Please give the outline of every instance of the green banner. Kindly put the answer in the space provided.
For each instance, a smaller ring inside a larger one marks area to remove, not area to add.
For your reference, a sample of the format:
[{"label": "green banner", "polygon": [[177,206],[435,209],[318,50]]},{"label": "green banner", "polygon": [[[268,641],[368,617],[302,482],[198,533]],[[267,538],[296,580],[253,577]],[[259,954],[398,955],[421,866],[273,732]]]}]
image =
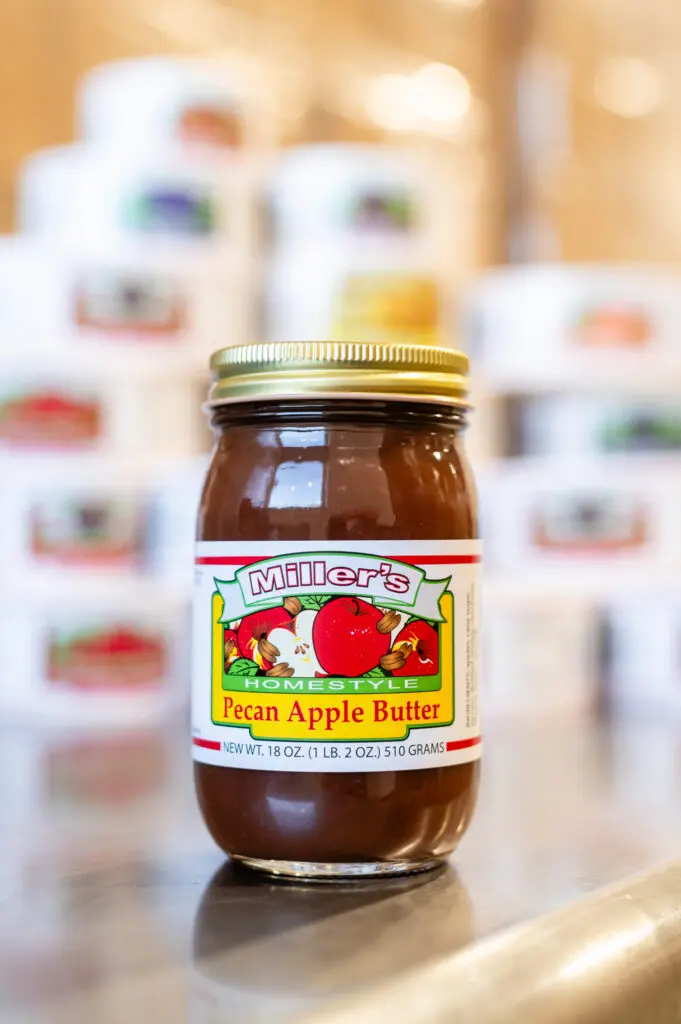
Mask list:
[{"label": "green banner", "polygon": [[280,605],[288,596],[299,597],[318,594],[357,597],[383,608],[391,608],[432,621],[444,621],[440,609],[440,600],[452,578],[429,580],[423,568],[396,560],[349,552],[307,552],[265,560],[237,569],[233,580],[215,580],[216,587],[224,601],[224,610],[220,622],[227,623],[234,622],[255,611]]}]

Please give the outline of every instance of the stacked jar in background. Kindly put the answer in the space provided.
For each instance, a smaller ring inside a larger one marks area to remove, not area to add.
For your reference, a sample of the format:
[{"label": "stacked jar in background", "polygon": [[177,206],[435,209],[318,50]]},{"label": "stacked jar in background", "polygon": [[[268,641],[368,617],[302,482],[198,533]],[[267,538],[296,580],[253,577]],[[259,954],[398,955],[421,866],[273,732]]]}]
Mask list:
[{"label": "stacked jar in background", "polygon": [[681,350],[677,341],[681,313],[681,279],[671,273],[638,267],[543,265],[492,271],[472,292],[467,321],[470,348],[489,425],[488,460],[481,469],[481,502],[487,566],[485,651],[488,709],[502,714],[579,716],[603,706],[612,711],[647,716],[681,713],[681,620],[678,581],[681,567]]},{"label": "stacked jar in background", "polygon": [[452,345],[456,339],[456,297],[463,281],[474,267],[473,224],[463,175],[452,188],[447,156],[440,150],[400,150],[377,144],[319,144],[284,150],[273,166],[268,185],[269,235],[270,247],[265,290],[265,335],[270,341],[331,339]]},{"label": "stacked jar in background", "polygon": [[101,67],[85,79],[78,99],[83,141],[34,154],[22,169],[18,185],[18,235],[0,239],[0,580],[0,707],[10,715],[105,724],[155,719],[182,706],[187,698],[186,652],[194,517],[210,436],[201,413],[209,352],[252,333],[256,258],[255,201],[261,154],[246,102],[219,68],[192,61],[153,59]]}]

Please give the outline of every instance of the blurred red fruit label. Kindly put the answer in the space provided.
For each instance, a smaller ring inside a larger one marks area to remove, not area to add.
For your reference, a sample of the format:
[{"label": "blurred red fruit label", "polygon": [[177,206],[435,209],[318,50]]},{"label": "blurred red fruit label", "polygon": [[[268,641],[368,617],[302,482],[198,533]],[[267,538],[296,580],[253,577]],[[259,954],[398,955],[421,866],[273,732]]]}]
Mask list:
[{"label": "blurred red fruit label", "polygon": [[89,448],[102,437],[104,416],[102,406],[98,399],[74,393],[66,388],[58,387],[33,388],[29,386],[0,397],[0,446],[10,448],[41,449],[56,449]]},{"label": "blurred red fruit label", "polygon": [[197,549],[195,602],[193,704],[194,759],[207,763],[267,770],[312,772],[410,769],[462,763],[480,757],[477,687],[477,575],[481,549],[477,540],[421,543],[305,545],[260,544],[252,553],[231,542],[199,542]]},{"label": "blurred red fruit label", "polygon": [[641,306],[624,302],[611,302],[613,303],[595,305],[583,310],[577,320],[572,332],[573,339],[577,345],[588,348],[600,349],[639,349],[648,347],[654,337],[654,328],[647,311]]},{"label": "blurred red fruit label", "polygon": [[221,149],[239,149],[243,140],[243,127],[241,119],[233,110],[204,104],[189,106],[183,110],[178,121],[177,132],[179,140],[184,143],[201,145]]},{"label": "blurred red fruit label", "polygon": [[73,631],[66,629],[54,630],[48,639],[47,656],[47,677],[49,685],[93,692],[107,692],[132,693],[160,686],[168,667],[168,654],[166,637],[160,630],[145,630],[126,623],[113,622],[102,626]]}]

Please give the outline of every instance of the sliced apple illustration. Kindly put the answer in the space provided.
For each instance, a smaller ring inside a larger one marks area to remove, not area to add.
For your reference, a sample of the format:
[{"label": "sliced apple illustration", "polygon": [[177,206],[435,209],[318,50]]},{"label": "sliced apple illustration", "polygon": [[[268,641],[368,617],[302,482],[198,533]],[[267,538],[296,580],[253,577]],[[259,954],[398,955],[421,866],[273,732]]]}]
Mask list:
[{"label": "sliced apple illustration", "polygon": [[269,636],[273,630],[279,627],[291,631],[293,627],[293,618],[285,608],[281,606],[256,612],[243,618],[237,632],[237,639],[240,656],[254,661],[262,669],[266,671],[272,668],[278,657],[278,652],[276,648],[269,640]]},{"label": "sliced apple illustration", "polygon": [[380,659],[390,650],[390,631],[380,631],[378,626],[385,614],[373,605],[354,597],[339,597],[331,600],[317,612],[312,632],[314,650],[323,670],[329,675],[360,676],[378,666]]},{"label": "sliced apple illustration", "polygon": [[438,631],[431,625],[423,621],[414,621],[405,626],[396,636],[390,652],[381,659],[381,666],[395,676],[437,675],[439,668],[439,640]]},{"label": "sliced apple illustration", "polygon": [[284,665],[291,670],[290,674],[297,677],[310,678],[318,676],[323,671],[315,653],[313,638],[313,626],[317,613],[313,610],[305,610],[296,616],[293,630],[285,628],[276,628],[269,634],[268,641],[279,651],[274,668]]}]

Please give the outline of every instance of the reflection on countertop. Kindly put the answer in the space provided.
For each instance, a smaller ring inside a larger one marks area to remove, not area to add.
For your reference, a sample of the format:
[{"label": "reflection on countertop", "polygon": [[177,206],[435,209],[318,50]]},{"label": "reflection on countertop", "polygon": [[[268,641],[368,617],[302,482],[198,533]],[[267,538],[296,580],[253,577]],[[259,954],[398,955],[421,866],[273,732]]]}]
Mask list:
[{"label": "reflection on countertop", "polygon": [[185,731],[82,735],[7,731],[0,736],[0,821],[4,837],[0,857],[0,983],[3,1022],[132,1022],[151,1015],[164,1022],[244,1022],[297,1020],[342,994],[347,997],[436,961],[510,924],[526,921],[594,889],[675,856],[681,837],[681,800],[678,796],[681,733],[669,728],[628,724],[601,727],[573,723],[499,728],[487,733],[481,801],[474,825],[451,864],[437,872],[409,879],[338,886],[288,886],[232,869],[212,845],[194,807]]}]

